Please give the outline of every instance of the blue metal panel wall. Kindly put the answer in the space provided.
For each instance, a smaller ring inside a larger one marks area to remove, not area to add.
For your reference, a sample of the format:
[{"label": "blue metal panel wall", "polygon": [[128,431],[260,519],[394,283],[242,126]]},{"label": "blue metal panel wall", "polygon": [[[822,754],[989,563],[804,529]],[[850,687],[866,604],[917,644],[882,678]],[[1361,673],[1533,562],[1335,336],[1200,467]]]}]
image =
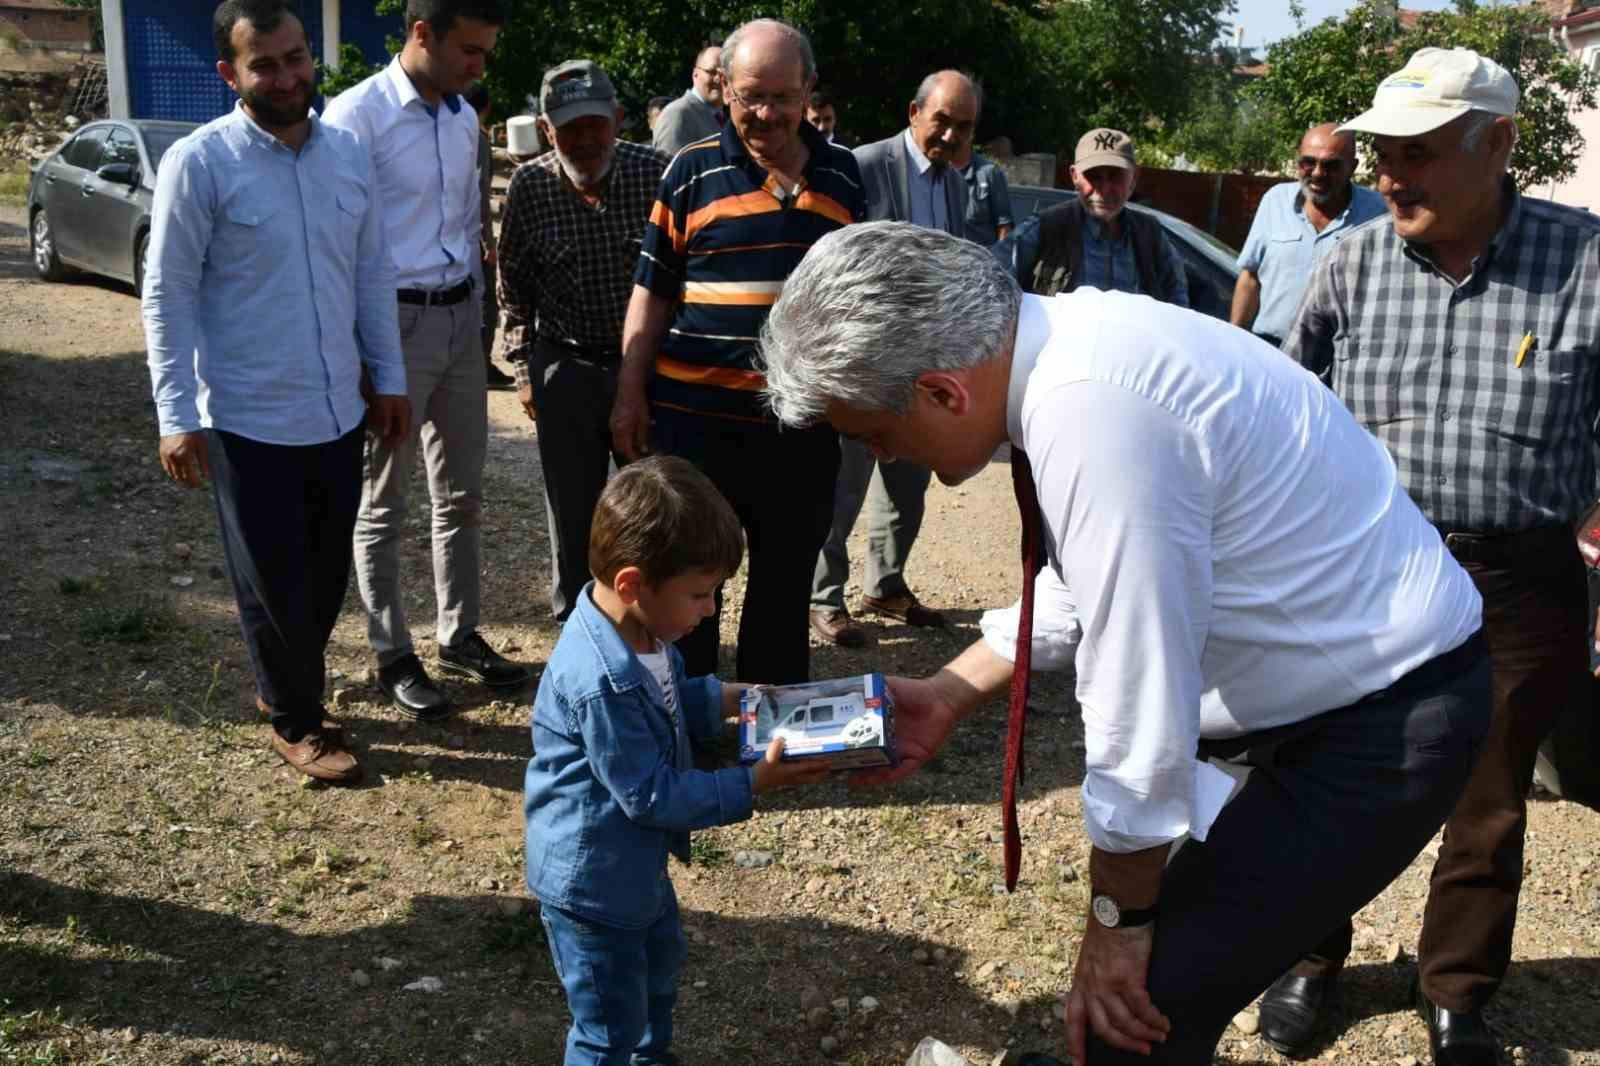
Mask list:
[{"label": "blue metal panel wall", "polygon": [[[231,109],[236,97],[215,72],[216,52],[211,37],[211,17],[216,5],[212,0],[124,0],[131,114],[136,118],[207,122]],[[305,0],[301,16],[314,50],[320,59],[322,37],[320,0]]]},{"label": "blue metal panel wall", "polygon": [[375,10],[377,0],[341,0],[340,34],[342,43],[353,43],[359,46],[368,62],[374,65],[386,65],[391,57],[385,46],[387,37],[401,38],[403,28],[403,16],[399,13],[378,14]]}]

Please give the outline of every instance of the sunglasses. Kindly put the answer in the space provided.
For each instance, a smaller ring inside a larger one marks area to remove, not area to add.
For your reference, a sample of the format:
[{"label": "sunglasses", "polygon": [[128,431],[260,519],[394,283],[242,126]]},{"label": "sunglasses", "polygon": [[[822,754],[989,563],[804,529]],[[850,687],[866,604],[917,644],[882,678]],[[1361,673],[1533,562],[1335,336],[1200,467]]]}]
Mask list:
[{"label": "sunglasses", "polygon": [[1346,161],[1339,158],[1324,160],[1309,156],[1301,156],[1297,161],[1298,169],[1303,172],[1315,172],[1320,170],[1329,174],[1336,174],[1343,170]]}]

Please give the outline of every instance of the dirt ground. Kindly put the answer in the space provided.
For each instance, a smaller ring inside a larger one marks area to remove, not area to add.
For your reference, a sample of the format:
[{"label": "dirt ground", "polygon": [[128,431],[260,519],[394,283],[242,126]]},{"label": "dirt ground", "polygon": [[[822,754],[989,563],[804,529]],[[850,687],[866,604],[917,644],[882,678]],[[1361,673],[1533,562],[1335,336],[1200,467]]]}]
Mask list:
[{"label": "dirt ground", "polygon": [[[368,784],[352,790],[305,787],[271,753],[257,718],[208,496],[176,488],[161,475],[136,301],[123,285],[85,279],[48,287],[32,279],[20,206],[0,205],[0,862],[0,1063],[548,1063],[558,1061],[566,1016],[533,907],[522,889],[521,785],[528,748],[526,693],[491,701],[473,687],[449,686],[463,711],[442,727],[406,724],[377,697],[354,589],[330,651],[332,702],[368,762]],[[920,1037],[933,1034],[983,1065],[1011,1050],[1060,1050],[1056,997],[1067,982],[1083,912],[1088,844],[1080,825],[1081,730],[1060,680],[1041,681],[1029,729],[1031,775],[1021,814],[1027,845],[1018,892],[1000,890],[999,791],[1002,707],[969,723],[931,770],[891,790],[851,794],[839,783],[762,800],[751,822],[697,834],[694,866],[674,871],[692,943],[676,1020],[684,1062],[901,1064]],[[1489,1014],[1517,1063],[1600,1063],[1600,894],[1594,857],[1597,816],[1567,803],[1537,801],[1530,812],[1529,869],[1513,969]],[[981,607],[1006,602],[1014,591],[1016,523],[1006,470],[998,464],[960,490],[934,486],[911,583],[957,623],[941,634],[873,624],[868,649],[814,648],[814,674],[927,671],[973,639]],[[557,633],[547,611],[548,557],[533,432],[509,393],[494,393],[485,526],[484,631],[511,655],[542,665]],[[1338,1025],[1317,1053],[1323,1062],[1426,1063],[1427,1032],[1405,1003],[1431,855],[1427,852],[1361,916]],[[433,654],[426,526],[414,521],[405,547],[411,621],[424,657]],[[1218,1060],[1239,1066],[1280,1061],[1257,1037],[1231,1029]],[[406,989],[425,976],[439,979],[439,992]]]}]

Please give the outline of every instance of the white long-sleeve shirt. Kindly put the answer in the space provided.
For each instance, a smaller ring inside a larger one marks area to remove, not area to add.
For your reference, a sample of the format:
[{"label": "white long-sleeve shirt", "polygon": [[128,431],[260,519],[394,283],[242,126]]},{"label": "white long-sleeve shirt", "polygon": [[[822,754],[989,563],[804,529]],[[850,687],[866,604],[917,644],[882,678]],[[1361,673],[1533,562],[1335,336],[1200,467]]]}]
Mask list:
[{"label": "white long-sleeve shirt", "polygon": [[456,96],[445,97],[438,108],[428,106],[396,58],[387,67],[342,93],[328,104],[322,121],[352,131],[371,155],[378,181],[378,196],[398,287],[434,290],[452,287],[470,276],[481,278],[479,252],[482,230],[478,173],[479,128],[474,108]]},{"label": "white long-sleeve shirt", "polygon": [[[1466,640],[1482,624],[1480,595],[1399,483],[1389,454],[1315,377],[1241,329],[1140,296],[1083,289],[1051,299],[1023,296],[1008,402],[1009,439],[1030,456],[1052,556],[1036,585],[1033,665],[1044,670],[1075,662],[1087,744],[1083,800],[1088,833],[1097,848],[1124,853],[1167,843],[1186,833],[1203,840],[1229,791],[1220,771],[1196,759],[1197,739],[1234,736],[1294,722],[1353,703]],[[987,645],[1007,659],[1014,658],[1017,605],[981,620]]]}]

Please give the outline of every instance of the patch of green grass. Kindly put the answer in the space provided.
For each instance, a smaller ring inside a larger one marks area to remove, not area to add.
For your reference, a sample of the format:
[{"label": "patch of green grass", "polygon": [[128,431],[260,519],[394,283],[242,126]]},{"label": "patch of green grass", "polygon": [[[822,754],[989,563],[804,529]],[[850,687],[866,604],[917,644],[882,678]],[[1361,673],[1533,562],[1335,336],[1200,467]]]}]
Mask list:
[{"label": "patch of green grass", "polygon": [[54,1066],[68,1061],[65,1051],[53,1040],[41,1042],[46,1035],[60,1029],[61,1023],[59,1008],[51,1011],[36,1010],[21,1012],[14,1011],[10,1000],[0,1001],[0,1062],[9,1066]]},{"label": "patch of green grass", "polygon": [[61,595],[68,596],[78,596],[94,592],[99,584],[93,579],[80,579],[67,576],[61,578],[58,583],[58,590]]},{"label": "patch of green grass", "polygon": [[180,623],[168,604],[154,598],[144,597],[132,605],[99,607],[86,612],[79,634],[84,640],[93,642],[148,643],[160,636],[176,629]]},{"label": "patch of green grass", "polygon": [[18,162],[12,166],[0,169],[0,200],[22,200],[26,197],[30,179],[30,173],[25,163]]},{"label": "patch of green grass", "polygon": [[731,865],[732,855],[729,850],[719,845],[716,840],[702,833],[694,836],[691,841],[691,856],[692,862],[705,868],[725,867]]},{"label": "patch of green grass", "polygon": [[524,914],[512,917],[503,916],[487,923],[484,927],[485,946],[490,953],[502,953],[521,954],[541,950],[547,942],[541,922],[529,915]]},{"label": "patch of green grass", "polygon": [[437,828],[427,821],[418,821],[409,828],[409,837],[412,845],[418,848],[423,848],[442,839],[442,834]]}]

